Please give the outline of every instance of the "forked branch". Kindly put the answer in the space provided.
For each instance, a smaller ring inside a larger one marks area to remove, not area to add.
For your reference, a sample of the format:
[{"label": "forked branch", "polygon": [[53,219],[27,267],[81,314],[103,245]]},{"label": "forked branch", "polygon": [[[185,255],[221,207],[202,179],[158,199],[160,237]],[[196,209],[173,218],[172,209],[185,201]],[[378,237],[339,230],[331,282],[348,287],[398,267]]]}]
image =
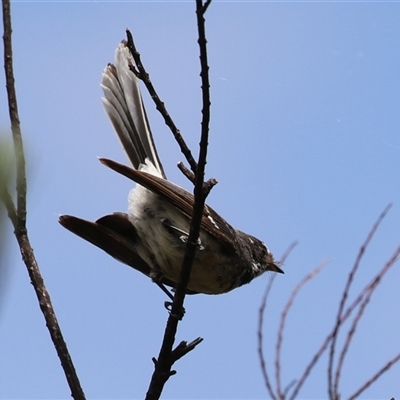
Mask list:
[{"label": "forked branch", "polygon": [[[282,341],[286,317],[296,295],[305,282],[309,281],[318,272],[319,267],[306,276],[296,287],[293,291],[287,304],[282,312],[276,347],[275,375],[276,379],[276,387],[274,388],[270,377],[267,372],[266,362],[262,346],[262,323],[268,297],[271,288],[272,280],[268,285],[260,307],[258,336],[259,340],[259,354],[262,371],[267,389],[272,399],[295,399],[318,361],[330,345],[330,353],[328,363],[328,393],[331,400],[339,400],[339,381],[344,364],[344,360],[354,336],[355,331],[374,292],[386,274],[400,257],[400,245],[389,259],[376,274],[374,278],[362,289],[350,305],[346,307],[346,302],[356,272],[370,242],[380,223],[387,213],[391,205],[384,210],[372,228],[360,249],[345,285],[339,305],[339,310],[332,330],[327,336],[318,350],[314,354],[298,380],[292,381],[286,389],[282,390],[280,356],[282,349]],[[340,330],[357,307],[357,312],[351,324],[345,341],[341,350],[335,373],[333,371],[336,343]],[[359,388],[349,399],[354,399],[371,385],[384,373],[400,360],[400,353],[390,360]]]},{"label": "forked branch", "polygon": [[[155,368],[145,400],[153,400],[159,398],[166,382],[174,372],[171,368],[176,359],[177,354],[181,357],[202,341],[201,337],[197,339],[187,348],[185,343],[181,344],[174,350],[172,350],[179,321],[182,314],[185,293],[190,277],[190,275],[196,251],[205,201],[209,191],[205,189],[204,182],[204,178],[208,144],[208,139],[210,115],[210,103],[208,66],[206,45],[204,13],[208,7],[204,7],[202,0],[196,0],[196,8],[200,53],[201,73],[203,106],[202,111],[201,135],[199,157],[197,165],[187,157],[192,169],[195,184],[194,191],[194,203],[188,238],[179,279],[177,284],[170,315],[168,319],[160,352],[155,364]],[[177,139],[178,142],[182,148],[180,141]],[[183,353],[181,347],[184,349]]]}]

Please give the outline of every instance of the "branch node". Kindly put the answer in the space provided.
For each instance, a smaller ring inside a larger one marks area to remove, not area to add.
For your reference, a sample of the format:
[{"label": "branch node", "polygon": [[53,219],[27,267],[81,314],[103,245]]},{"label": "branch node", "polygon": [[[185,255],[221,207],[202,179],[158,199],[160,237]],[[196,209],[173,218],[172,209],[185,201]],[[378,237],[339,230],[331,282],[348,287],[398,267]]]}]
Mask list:
[{"label": "branch node", "polygon": [[195,182],[195,174],[184,165],[183,162],[179,162],[177,165],[177,166],[183,174],[184,175],[194,184]]},{"label": "branch node", "polygon": [[185,309],[186,308],[182,307],[180,312],[176,313],[172,313],[172,307],[173,303],[168,301],[165,301],[164,304],[165,307],[169,312],[171,316],[179,321],[182,320],[185,313]]},{"label": "branch node", "polygon": [[188,344],[186,341],[181,341],[178,345],[171,353],[171,365],[176,361],[181,358],[189,352],[191,351],[199,344],[203,341],[203,340],[204,339],[199,337],[194,340]]},{"label": "branch node", "polygon": [[206,196],[208,196],[208,195],[212,189],[218,182],[219,181],[215,178],[211,178],[203,184],[203,189]]}]

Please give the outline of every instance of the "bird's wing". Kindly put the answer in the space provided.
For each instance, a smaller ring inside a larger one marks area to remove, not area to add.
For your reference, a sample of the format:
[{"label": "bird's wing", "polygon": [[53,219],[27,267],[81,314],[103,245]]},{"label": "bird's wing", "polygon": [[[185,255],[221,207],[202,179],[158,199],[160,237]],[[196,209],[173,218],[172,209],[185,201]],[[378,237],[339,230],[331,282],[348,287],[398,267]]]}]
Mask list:
[{"label": "bird's wing", "polygon": [[[101,249],[117,260],[132,267],[150,278],[151,268],[136,252],[136,241],[138,237],[135,227],[130,222],[127,214],[123,213],[114,213],[103,217],[94,222],[89,221],[68,215],[63,215],[59,217],[59,221],[62,226],[77,235],[93,244]],[[164,277],[161,277],[160,282],[156,283],[161,283],[174,288],[177,284]],[[196,292],[187,290],[187,294],[195,294]]]},{"label": "bird's wing", "polygon": [[[193,211],[194,196],[182,188],[164,179],[142,171],[135,170],[129,167],[108,159],[102,158],[100,160],[103,164],[143,186],[162,197],[178,209],[190,219]],[[210,207],[205,205],[201,224],[202,228],[219,240],[221,244],[237,250],[236,233],[233,227],[228,224],[223,218]]]}]

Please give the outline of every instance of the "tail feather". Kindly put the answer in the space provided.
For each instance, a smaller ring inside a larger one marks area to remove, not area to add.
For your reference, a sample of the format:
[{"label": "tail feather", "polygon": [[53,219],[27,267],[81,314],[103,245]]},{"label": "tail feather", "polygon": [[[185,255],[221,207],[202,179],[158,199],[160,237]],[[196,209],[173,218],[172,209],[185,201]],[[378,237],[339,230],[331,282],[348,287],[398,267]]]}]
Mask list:
[{"label": "tail feather", "polygon": [[139,169],[140,165],[145,163],[146,158],[150,160],[163,177],[165,177],[162,165],[157,153],[142,99],[138,80],[134,74],[128,67],[133,61],[125,42],[121,42],[116,50],[115,57],[115,65],[110,64],[103,70],[101,86],[105,97],[102,99],[105,110],[110,120],[124,149],[134,168]]},{"label": "tail feather", "polygon": [[[137,242],[139,239],[135,227],[130,223],[128,215],[123,213],[114,213],[103,217],[94,222],[89,221],[68,215],[61,215],[58,222],[65,228],[98,247],[119,261],[128,265],[147,276],[151,277],[151,267],[138,255],[136,250]],[[161,277],[157,284],[163,284],[171,287],[175,287],[176,283],[164,277]],[[186,294],[197,294],[193,291],[187,290]]]}]

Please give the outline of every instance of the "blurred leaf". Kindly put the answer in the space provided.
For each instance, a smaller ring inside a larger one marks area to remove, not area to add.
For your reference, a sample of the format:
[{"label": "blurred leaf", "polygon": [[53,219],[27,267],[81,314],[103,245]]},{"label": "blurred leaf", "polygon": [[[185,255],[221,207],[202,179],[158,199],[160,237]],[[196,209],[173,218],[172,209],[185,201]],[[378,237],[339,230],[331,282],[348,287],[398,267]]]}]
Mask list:
[{"label": "blurred leaf", "polygon": [[4,297],[9,274],[9,270],[6,259],[7,246],[10,238],[7,231],[11,228],[11,224],[7,220],[7,212],[3,202],[1,200],[6,190],[9,190],[12,196],[11,183],[15,174],[14,175],[15,167],[15,158],[13,148],[12,140],[10,135],[0,134],[0,310],[1,312],[1,307],[4,301]]},{"label": "blurred leaf", "polygon": [[2,191],[9,187],[10,182],[13,174],[15,163],[15,157],[13,149],[12,138],[8,135],[0,134],[0,196],[3,194]]}]

